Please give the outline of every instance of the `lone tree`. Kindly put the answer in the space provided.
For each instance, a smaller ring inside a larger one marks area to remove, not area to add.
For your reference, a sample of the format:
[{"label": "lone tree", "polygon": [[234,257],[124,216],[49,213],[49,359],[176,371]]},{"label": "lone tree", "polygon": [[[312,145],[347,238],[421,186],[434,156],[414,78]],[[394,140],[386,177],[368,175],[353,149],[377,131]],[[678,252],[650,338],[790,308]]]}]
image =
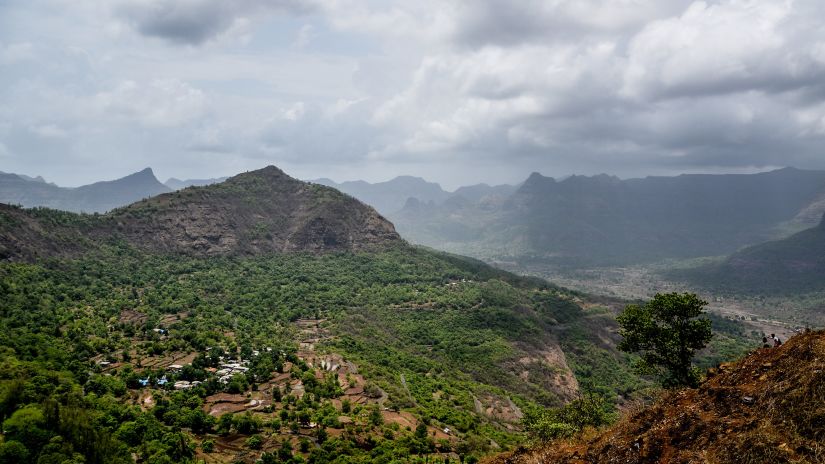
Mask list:
[{"label": "lone tree", "polygon": [[631,353],[637,353],[642,357],[636,367],[642,374],[657,374],[666,388],[685,386],[694,387],[698,384],[699,370],[691,364],[696,350],[705,347],[712,335],[710,320],[701,316],[705,314],[704,306],[708,304],[692,293],[669,293],[655,295],[652,300],[644,305],[628,305],[617,318],[623,339],[618,346],[620,350]]}]

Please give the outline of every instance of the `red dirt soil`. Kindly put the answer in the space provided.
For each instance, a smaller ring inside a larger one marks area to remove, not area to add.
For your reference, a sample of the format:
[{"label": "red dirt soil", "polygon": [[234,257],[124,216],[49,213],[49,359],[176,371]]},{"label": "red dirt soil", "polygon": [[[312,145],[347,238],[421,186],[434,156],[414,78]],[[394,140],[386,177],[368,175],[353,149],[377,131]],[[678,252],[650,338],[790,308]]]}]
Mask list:
[{"label": "red dirt soil", "polygon": [[618,423],[601,432],[591,430],[576,440],[554,442],[532,450],[525,449],[488,459],[486,464],[593,463],[639,464],[644,463],[825,463],[825,330],[792,336],[782,347],[758,349],[736,363],[724,364],[718,369],[709,371],[707,378],[698,388],[667,392],[651,406],[629,414]]}]

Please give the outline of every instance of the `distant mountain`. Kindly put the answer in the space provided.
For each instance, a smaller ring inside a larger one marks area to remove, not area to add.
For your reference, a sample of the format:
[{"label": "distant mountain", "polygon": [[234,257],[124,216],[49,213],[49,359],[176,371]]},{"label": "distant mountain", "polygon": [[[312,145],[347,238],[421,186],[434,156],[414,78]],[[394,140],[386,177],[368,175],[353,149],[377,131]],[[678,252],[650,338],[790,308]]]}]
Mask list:
[{"label": "distant mountain", "polygon": [[170,178],[163,184],[172,190],[179,190],[193,186],[204,186],[222,182],[228,179],[228,177],[219,177],[221,178],[199,179],[190,179],[182,180],[175,178]]},{"label": "distant mountain", "polygon": [[457,189],[451,196],[460,196],[474,202],[480,202],[489,198],[501,198],[509,196],[516,192],[518,190],[518,186],[510,185],[502,185],[492,186],[483,183],[470,186],[463,186]]},{"label": "distant mountain", "polygon": [[26,207],[45,207],[75,212],[103,212],[132,203],[141,199],[170,191],[170,189],[158,181],[149,167],[141,171],[117,180],[100,182],[75,188],[65,188],[47,183],[40,177],[34,178],[13,174],[0,173],[0,203],[4,203]]},{"label": "distant mountain", "polygon": [[534,173],[513,194],[462,203],[409,203],[400,211],[389,215],[401,234],[411,241],[446,250],[482,258],[572,266],[619,265],[666,259],[728,254],[744,246],[774,238],[794,221],[796,230],[821,208],[825,208],[825,172],[788,169],[749,175],[688,175],[623,180],[610,176],[573,176],[560,181]]},{"label": "distant mountain", "polygon": [[354,197],[375,208],[383,214],[387,215],[402,209],[408,199],[413,198],[426,202],[431,201],[439,203],[451,195],[442,189],[440,184],[429,182],[421,178],[409,176],[400,176],[391,180],[372,184],[364,181],[352,181],[337,183],[329,179],[318,179],[311,182],[335,188]]},{"label": "distant mountain", "polygon": [[[42,183],[47,183],[43,177],[39,176],[33,177],[21,174],[15,174],[19,177],[25,180],[30,181]],[[54,185],[56,184],[50,183],[50,185]],[[0,174],[6,174],[1,172],[0,172]]]},{"label": "distant mountain", "polygon": [[825,290],[825,216],[818,225],[781,240],[770,241],[745,248],[733,254],[722,262],[706,265],[691,269],[670,272],[670,276],[679,279],[683,279],[719,292],[733,291],[738,293],[759,294],[787,294]]},{"label": "distant mountain", "polygon": [[30,259],[39,257],[72,255],[85,252],[106,243],[125,242],[145,251],[203,256],[226,255],[253,255],[277,252],[313,252],[354,251],[385,247],[402,242],[393,225],[368,206],[332,188],[301,182],[271,166],[264,169],[238,175],[222,183],[159,195],[99,216],[79,215],[50,210],[28,210],[2,205],[0,209],[0,258],[15,259]]}]

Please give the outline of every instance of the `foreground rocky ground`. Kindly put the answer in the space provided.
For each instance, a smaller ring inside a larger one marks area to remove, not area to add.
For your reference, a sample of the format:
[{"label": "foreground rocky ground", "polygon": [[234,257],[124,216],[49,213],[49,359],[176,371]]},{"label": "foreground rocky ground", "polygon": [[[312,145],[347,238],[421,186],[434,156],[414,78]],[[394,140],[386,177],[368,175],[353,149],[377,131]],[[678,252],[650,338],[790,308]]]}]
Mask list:
[{"label": "foreground rocky ground", "polygon": [[573,441],[555,442],[530,450],[524,449],[488,460],[488,464],[589,463],[785,463],[825,463],[825,330],[796,335],[781,347],[759,349],[736,363],[724,364],[708,373],[708,379],[698,388],[666,393],[652,405],[631,413],[612,427],[601,432],[592,431]]}]

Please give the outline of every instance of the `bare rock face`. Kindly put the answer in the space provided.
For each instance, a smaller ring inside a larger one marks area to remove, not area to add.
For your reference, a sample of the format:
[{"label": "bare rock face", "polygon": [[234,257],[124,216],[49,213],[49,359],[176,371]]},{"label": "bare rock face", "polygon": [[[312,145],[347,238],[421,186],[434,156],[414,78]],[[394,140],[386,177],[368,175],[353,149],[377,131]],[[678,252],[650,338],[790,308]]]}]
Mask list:
[{"label": "bare rock face", "polygon": [[[61,212],[31,211],[9,207],[0,209],[0,252],[7,258],[30,258],[43,255],[72,254],[87,245],[122,240],[145,251],[206,256],[245,255],[285,252],[308,252],[315,253],[372,250],[403,243],[392,224],[370,207],[332,188],[300,181],[290,177],[278,168],[271,166],[261,170],[241,174],[219,184],[190,188],[150,198],[100,216],[79,216]],[[56,237],[78,237],[61,247]],[[64,219],[55,222],[54,215]]]}]

